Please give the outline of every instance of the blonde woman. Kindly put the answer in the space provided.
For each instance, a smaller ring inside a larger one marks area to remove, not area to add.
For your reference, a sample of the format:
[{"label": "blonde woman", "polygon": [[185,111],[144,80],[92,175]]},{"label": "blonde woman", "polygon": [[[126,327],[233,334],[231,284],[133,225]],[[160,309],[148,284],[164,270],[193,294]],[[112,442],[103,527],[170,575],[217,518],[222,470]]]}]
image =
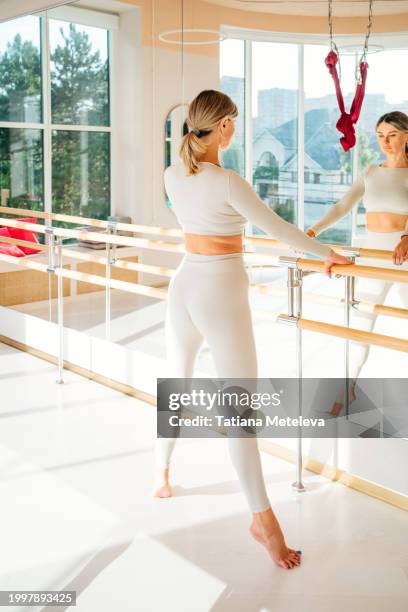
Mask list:
[{"label": "blonde woman", "polygon": [[[325,259],[325,271],[330,277],[333,264],[351,264],[351,260],[335,253],[330,248],[311,239],[295,226],[282,219],[262,202],[248,182],[232,170],[222,168],[219,159],[219,150],[228,148],[234,134],[237,107],[227,95],[215,90],[204,90],[189,105],[187,123],[190,131],[183,138],[180,149],[181,162],[166,168],[164,177],[166,190],[177,218],[185,234],[186,253],[169,284],[165,330],[168,362],[174,377],[193,378],[195,358],[204,339],[206,341],[214,359],[217,377],[236,378],[257,378],[257,358],[248,295],[249,279],[244,265],[243,252],[243,229],[249,220],[273,236],[298,249],[315,254]],[[230,455],[252,514],[250,533],[259,543],[263,544],[276,564],[286,569],[290,569],[300,564],[300,554],[286,545],[279,523],[272,510],[265,486],[256,438],[228,438]],[[169,466],[175,439],[158,438],[156,446],[157,478],[154,494],[158,497],[170,497],[172,493],[169,477]]]},{"label": "blonde woman", "polygon": [[[366,209],[366,220],[367,232],[361,246],[367,248],[389,250],[393,251],[393,263],[399,265],[408,259],[408,116],[399,110],[381,115],[376,124],[376,133],[379,146],[385,157],[385,162],[368,167],[364,173],[358,177],[349,190],[326,214],[320,221],[307,230],[306,234],[311,237],[315,237],[342,218],[363,198],[364,205]],[[356,299],[362,300],[377,304],[383,304],[388,293],[392,286],[392,282],[370,279],[356,278]],[[354,401],[355,397],[354,387],[361,370],[369,355],[370,345],[350,342],[351,353],[349,376],[351,380],[350,391],[350,402]],[[372,331],[378,315],[374,313],[369,313],[353,310],[352,315],[358,327],[367,331]],[[343,392],[341,389],[332,407],[331,413],[336,416],[341,412],[344,402]],[[398,283],[398,289],[406,308],[408,308],[408,284]]]}]

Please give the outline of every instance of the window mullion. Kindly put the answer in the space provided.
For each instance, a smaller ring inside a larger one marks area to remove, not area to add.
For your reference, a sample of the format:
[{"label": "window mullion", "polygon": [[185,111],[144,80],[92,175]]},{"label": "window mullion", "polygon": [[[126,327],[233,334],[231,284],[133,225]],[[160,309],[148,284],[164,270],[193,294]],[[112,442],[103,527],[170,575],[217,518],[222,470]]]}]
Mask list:
[{"label": "window mullion", "polygon": [[62,131],[75,131],[82,132],[86,131],[91,132],[111,132],[112,128],[109,126],[92,125],[88,124],[89,125],[69,124],[52,124],[51,122],[50,127],[51,131],[59,130]]},{"label": "window mullion", "polygon": [[115,54],[117,47],[117,32],[107,31],[107,51],[108,73],[108,88],[109,92],[108,96],[109,106],[109,127],[107,131],[111,132],[109,140],[109,147],[110,161],[109,165],[110,171],[109,207],[109,215],[116,215],[116,192],[115,175],[113,167],[112,159],[117,158],[116,149],[113,156],[113,146],[116,146],[116,139],[113,138],[112,133],[112,127],[116,125],[116,108],[114,94],[114,83],[113,76],[116,68],[115,63]]},{"label": "window mullion", "polygon": [[42,81],[43,85],[42,89],[43,105],[43,122],[44,126],[43,135],[44,177],[44,212],[52,212],[52,153],[51,130],[51,87],[50,64],[49,24],[47,13],[41,14],[41,45],[42,67]]},{"label": "window mullion", "polygon": [[[359,139],[357,135],[357,141],[356,146],[351,149],[351,156],[352,178],[352,182],[356,179],[358,175],[358,168],[359,162],[358,158],[359,148]],[[357,214],[358,204],[352,208],[352,221],[351,234],[352,244],[354,244],[354,239],[357,234]],[[358,52],[355,55],[355,67],[357,71],[359,60]],[[356,127],[356,133],[358,128]]]},{"label": "window mullion", "polygon": [[304,116],[305,103],[304,102],[305,97],[304,86],[304,45],[299,43],[298,48],[298,131],[297,136],[298,162],[297,166],[298,170],[298,199],[297,212],[297,226],[304,231],[304,166],[305,154],[304,147],[305,143],[304,132],[305,125]]},{"label": "window mullion", "polygon": [[10,128],[23,129],[40,130],[44,129],[44,124],[42,123],[19,122],[9,121],[0,121],[0,128]]},{"label": "window mullion", "polygon": [[[244,105],[244,131],[245,153],[245,178],[252,186],[253,160],[253,149],[252,126],[253,122],[252,109],[252,94],[253,90],[252,67],[252,40],[244,40],[244,78],[245,90],[244,94],[245,98]],[[253,224],[249,221],[246,225],[246,230],[249,235],[253,235]]]}]

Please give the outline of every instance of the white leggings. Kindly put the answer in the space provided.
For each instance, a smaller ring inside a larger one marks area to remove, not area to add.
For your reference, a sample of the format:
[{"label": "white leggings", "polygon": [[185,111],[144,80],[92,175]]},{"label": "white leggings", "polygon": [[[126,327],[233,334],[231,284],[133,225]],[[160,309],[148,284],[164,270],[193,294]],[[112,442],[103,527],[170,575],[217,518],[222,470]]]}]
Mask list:
[{"label": "white leggings", "polygon": [[[362,278],[356,278],[355,285],[355,299],[383,305],[387,296],[394,283],[390,281]],[[359,244],[360,247],[393,251],[400,241],[401,231],[384,233],[367,230],[367,233]],[[350,355],[349,378],[356,380],[368,358],[371,345],[350,341]],[[350,308],[350,326],[367,331],[373,331],[378,315],[374,313],[368,313]],[[365,265],[398,269],[406,269],[389,261],[369,259],[364,261]],[[408,283],[396,283],[400,295],[402,299],[402,307],[408,308]],[[338,401],[343,401],[343,391],[340,391],[337,397]]]},{"label": "white leggings", "polygon": [[[187,253],[169,282],[165,329],[169,378],[192,378],[197,355],[204,338],[213,356],[217,377],[236,378],[257,378],[257,359],[248,294],[249,282],[242,254],[210,256]],[[270,507],[263,476],[257,438],[227,437],[230,456],[251,511],[262,512]],[[165,470],[169,465],[176,438],[156,438],[156,466]]]}]

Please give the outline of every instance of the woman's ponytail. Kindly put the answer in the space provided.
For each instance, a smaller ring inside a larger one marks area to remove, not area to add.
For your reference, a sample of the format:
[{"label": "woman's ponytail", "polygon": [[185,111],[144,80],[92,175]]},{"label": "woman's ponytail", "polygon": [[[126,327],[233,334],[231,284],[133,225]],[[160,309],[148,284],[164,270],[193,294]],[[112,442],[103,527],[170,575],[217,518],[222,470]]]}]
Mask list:
[{"label": "woman's ponytail", "polygon": [[188,175],[194,175],[198,173],[200,160],[207,150],[209,143],[205,136],[209,135],[218,125],[221,120],[228,116],[235,118],[238,114],[238,110],[234,102],[225,94],[216,90],[203,90],[189,105],[186,123],[190,131],[183,136],[179,150],[179,155]]},{"label": "woman's ponytail", "polygon": [[206,152],[208,145],[197,136],[194,132],[190,131],[182,139],[179,150],[180,157],[187,171],[188,175],[193,175],[197,173],[199,169],[198,161]]}]

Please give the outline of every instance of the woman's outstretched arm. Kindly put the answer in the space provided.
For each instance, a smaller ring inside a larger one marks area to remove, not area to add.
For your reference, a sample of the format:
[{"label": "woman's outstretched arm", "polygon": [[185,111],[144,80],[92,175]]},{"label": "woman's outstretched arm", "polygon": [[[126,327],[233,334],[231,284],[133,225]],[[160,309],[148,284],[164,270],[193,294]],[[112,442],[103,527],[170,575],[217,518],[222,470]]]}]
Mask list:
[{"label": "woman's outstretched arm", "polygon": [[236,172],[229,170],[229,188],[228,201],[233,208],[242,215],[275,238],[299,250],[314,254],[324,259],[328,258],[332,253],[330,247],[323,245],[309,237],[301,230],[291,223],[283,219],[276,213],[265,205],[248,182]]},{"label": "woman's outstretched arm", "polygon": [[343,218],[361,199],[364,193],[364,176],[360,175],[345,194],[337,203],[330,207],[326,214],[316,223],[309,229],[313,230],[316,236],[329,227],[333,225],[339,220]]}]

